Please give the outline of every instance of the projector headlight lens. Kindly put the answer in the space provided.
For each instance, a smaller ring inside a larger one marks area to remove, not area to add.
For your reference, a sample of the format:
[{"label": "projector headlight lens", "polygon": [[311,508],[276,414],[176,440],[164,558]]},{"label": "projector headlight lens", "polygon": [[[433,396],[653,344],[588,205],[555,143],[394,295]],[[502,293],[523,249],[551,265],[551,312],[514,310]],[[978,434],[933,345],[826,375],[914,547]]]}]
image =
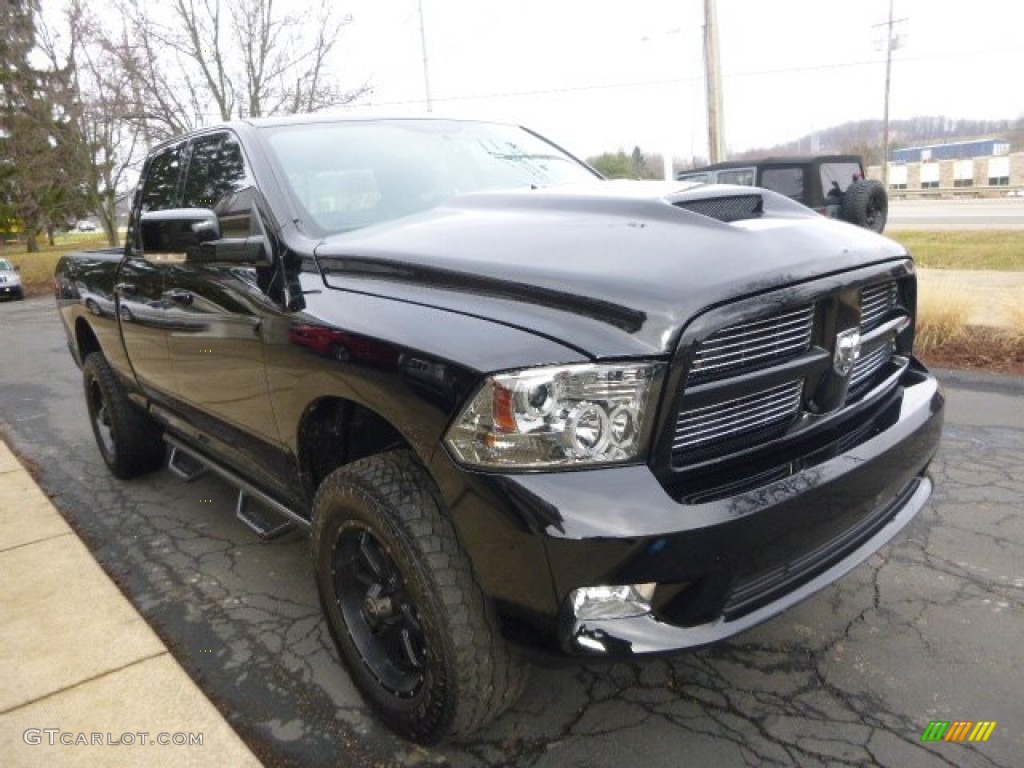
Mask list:
[{"label": "projector headlight lens", "polygon": [[462,410],[446,435],[446,444],[457,459],[464,464],[485,468],[538,469],[593,464],[624,463],[642,459],[665,364],[659,362],[551,366],[489,376]]}]

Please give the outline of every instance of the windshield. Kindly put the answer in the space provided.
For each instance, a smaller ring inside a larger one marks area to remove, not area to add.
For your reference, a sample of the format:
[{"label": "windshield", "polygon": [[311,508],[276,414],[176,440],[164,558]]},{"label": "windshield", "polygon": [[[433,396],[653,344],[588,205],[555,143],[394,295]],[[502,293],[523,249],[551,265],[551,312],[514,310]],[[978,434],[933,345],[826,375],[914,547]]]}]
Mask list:
[{"label": "windshield", "polygon": [[290,125],[265,128],[269,146],[296,201],[316,226],[327,233],[350,230],[434,208],[456,195],[486,190],[547,186],[599,179],[592,171],[551,144],[522,128],[493,124],[440,120],[402,119]]},{"label": "windshield", "polygon": [[11,263],[4,259],[0,259],[0,271],[13,271],[13,267]]}]

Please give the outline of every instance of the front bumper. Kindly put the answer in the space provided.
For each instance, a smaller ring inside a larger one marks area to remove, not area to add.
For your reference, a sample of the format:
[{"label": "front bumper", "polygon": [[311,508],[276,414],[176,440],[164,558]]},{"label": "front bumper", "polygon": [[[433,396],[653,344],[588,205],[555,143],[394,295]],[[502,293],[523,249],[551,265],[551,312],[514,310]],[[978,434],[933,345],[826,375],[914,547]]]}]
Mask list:
[{"label": "front bumper", "polygon": [[[570,655],[629,655],[672,651],[707,644],[740,632],[777,614],[838,579],[892,539],[925,504],[933,487],[925,474],[940,439],[944,400],[935,378],[913,363],[896,386],[855,425],[837,431],[835,440],[784,466],[769,480],[696,503],[658,479],[648,466],[628,466],[588,471],[511,475],[473,475],[469,485],[441,484],[461,537],[484,589],[515,624],[526,622],[536,631],[527,642]],[[577,621],[568,602],[569,593],[582,586],[657,583],[651,615],[598,621]]]},{"label": "front bumper", "polygon": [[898,503],[880,511],[887,521],[877,532],[844,554],[832,565],[806,581],[794,580],[798,585],[758,608],[734,618],[721,615],[710,621],[692,626],[675,626],[654,614],[603,621],[576,621],[567,606],[563,609],[559,635],[566,652],[599,655],[649,654],[696,647],[716,642],[755,626],[779,614],[834,582],[875,553],[908,524],[928,500],[933,486],[929,478],[923,477],[914,481],[905,493],[897,499]]}]

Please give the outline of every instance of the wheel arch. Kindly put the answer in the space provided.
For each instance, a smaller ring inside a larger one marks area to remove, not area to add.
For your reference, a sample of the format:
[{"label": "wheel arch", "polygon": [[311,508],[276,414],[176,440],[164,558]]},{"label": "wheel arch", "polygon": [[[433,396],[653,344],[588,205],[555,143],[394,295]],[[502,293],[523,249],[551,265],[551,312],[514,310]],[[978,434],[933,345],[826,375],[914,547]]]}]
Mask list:
[{"label": "wheel arch", "polygon": [[93,352],[103,352],[103,349],[95,332],[87,320],[83,317],[78,317],[75,323],[75,331],[74,335],[76,352],[80,364],[84,363],[85,359]]},{"label": "wheel arch", "polygon": [[348,398],[332,395],[318,398],[306,406],[299,423],[297,433],[297,458],[308,496],[312,498],[320,484],[335,469],[365,457],[386,451],[402,448],[410,449],[426,467],[427,462],[414,445],[390,420],[372,408]]}]

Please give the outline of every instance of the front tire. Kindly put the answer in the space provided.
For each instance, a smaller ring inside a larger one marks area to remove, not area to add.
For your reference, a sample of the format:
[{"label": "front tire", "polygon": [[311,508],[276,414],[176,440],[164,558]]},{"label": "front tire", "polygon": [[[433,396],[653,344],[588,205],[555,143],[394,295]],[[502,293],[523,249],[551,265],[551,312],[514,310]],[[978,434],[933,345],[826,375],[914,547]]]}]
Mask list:
[{"label": "front tire", "polygon": [[83,382],[89,418],[100,453],[111,472],[119,478],[128,479],[158,469],[163,463],[165,452],[161,429],[151,416],[129,400],[124,389],[101,352],[91,352],[83,362]]},{"label": "front tire", "polygon": [[403,735],[424,745],[465,737],[491,721],[517,699],[526,676],[523,663],[511,654],[498,629],[495,613],[473,578],[470,563],[436,497],[433,481],[409,451],[396,451],[368,457],[335,470],[321,485],[314,501],[312,541],[318,590],[330,631],[355,683],[384,722]]}]

